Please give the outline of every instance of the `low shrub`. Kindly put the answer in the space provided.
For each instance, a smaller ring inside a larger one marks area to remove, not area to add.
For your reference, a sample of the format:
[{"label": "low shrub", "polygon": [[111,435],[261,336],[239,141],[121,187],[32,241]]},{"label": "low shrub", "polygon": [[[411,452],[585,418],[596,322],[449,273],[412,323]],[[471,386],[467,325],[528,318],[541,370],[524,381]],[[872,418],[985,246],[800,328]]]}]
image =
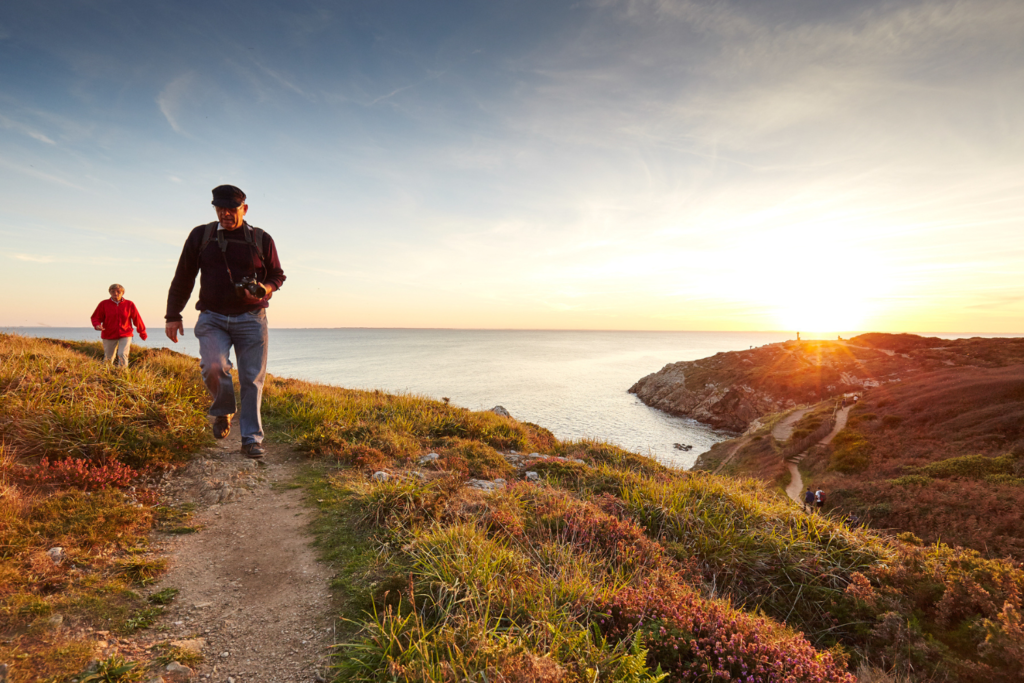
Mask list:
[{"label": "low shrub", "polygon": [[883,429],[893,429],[899,427],[903,423],[904,419],[902,416],[889,414],[883,417],[881,423]]},{"label": "low shrub", "polygon": [[736,680],[757,683],[780,680],[854,683],[856,679],[845,671],[845,660],[835,659],[832,653],[817,651],[802,637],[775,623],[730,609],[726,604],[702,599],[696,592],[664,577],[643,586],[622,589],[608,604],[598,605],[598,621],[603,633],[614,639],[631,638],[635,632],[649,650],[648,665],[669,672],[671,680],[702,681]]},{"label": "low shrub", "polygon": [[86,491],[100,490],[108,487],[125,488],[139,475],[134,469],[115,460],[109,459],[99,462],[84,459],[70,458],[51,463],[45,456],[34,468],[24,468],[18,478],[27,485],[34,486],[76,488]]},{"label": "low shrub", "polygon": [[962,477],[967,478],[982,478],[987,475],[1002,474],[1009,475],[1014,474],[1014,466],[1017,460],[1016,456],[1012,454],[1007,454],[994,458],[981,455],[970,455],[944,459],[916,469],[917,473],[936,478]]},{"label": "low shrub", "polygon": [[892,485],[905,487],[914,486],[926,486],[932,483],[933,479],[930,477],[915,474],[911,475],[907,475],[891,480]]},{"label": "low shrub", "polygon": [[874,449],[871,443],[855,432],[848,430],[844,430],[835,436],[831,444],[833,450],[829,460],[828,469],[844,473],[855,473],[864,471],[869,467],[871,460],[871,454]]},{"label": "low shrub", "polygon": [[493,448],[481,442],[462,439],[450,439],[445,439],[445,444],[438,449],[438,453],[441,457],[432,465],[437,469],[479,479],[511,478],[516,472],[515,468],[499,453]]},{"label": "low shrub", "polygon": [[1024,486],[1024,477],[1015,476],[1010,474],[1004,474],[989,474],[984,476],[984,481],[989,484],[1015,486],[1017,487]]}]

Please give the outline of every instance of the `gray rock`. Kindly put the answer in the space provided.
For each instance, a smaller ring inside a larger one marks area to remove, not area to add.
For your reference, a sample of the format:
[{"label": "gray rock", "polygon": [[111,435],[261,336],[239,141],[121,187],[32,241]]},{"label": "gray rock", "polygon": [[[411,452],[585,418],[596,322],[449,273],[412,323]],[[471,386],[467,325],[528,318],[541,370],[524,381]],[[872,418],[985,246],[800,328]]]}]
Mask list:
[{"label": "gray rock", "polygon": [[419,459],[419,464],[422,465],[438,460],[441,457],[436,453],[432,452],[424,456]]},{"label": "gray rock", "polygon": [[0,664],[0,683],[7,683],[8,675],[8,664]]},{"label": "gray rock", "polygon": [[387,472],[383,471],[376,471],[372,476],[373,479],[378,482],[384,482],[389,480],[390,476]]},{"label": "gray rock", "polygon": [[65,558],[65,553],[63,547],[55,547],[48,550],[47,554],[54,563],[58,565],[62,564]]},{"label": "gray rock", "polygon": [[486,491],[494,491],[503,488],[505,484],[504,480],[489,481],[487,480],[471,479],[466,483],[467,487],[474,488]]},{"label": "gray rock", "polygon": [[167,664],[162,673],[163,679],[168,683],[188,683],[192,677],[194,673],[192,669],[175,661]]},{"label": "gray rock", "polygon": [[170,642],[171,645],[195,654],[201,655],[206,645],[206,642],[204,638],[192,638],[194,639],[176,640]]},{"label": "gray rock", "polygon": [[501,405],[497,405],[490,410],[490,411],[502,417],[512,418],[511,414]]},{"label": "gray rock", "polygon": [[538,473],[535,471],[526,471],[525,476],[526,480],[533,482],[539,481],[540,478]]}]

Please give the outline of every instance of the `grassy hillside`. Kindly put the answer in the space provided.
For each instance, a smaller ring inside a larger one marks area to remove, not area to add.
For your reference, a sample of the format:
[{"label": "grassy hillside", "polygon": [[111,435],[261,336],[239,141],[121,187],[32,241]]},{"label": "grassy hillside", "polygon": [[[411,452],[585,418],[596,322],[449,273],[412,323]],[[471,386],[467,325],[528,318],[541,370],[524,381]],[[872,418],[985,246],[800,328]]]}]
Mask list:
[{"label": "grassy hillside", "polygon": [[[379,681],[853,681],[850,671],[866,664],[903,673],[918,681],[1010,680],[1022,668],[1024,572],[1013,564],[940,544],[924,546],[845,525],[836,518],[805,515],[760,481],[669,470],[651,460],[599,442],[559,442],[544,428],[417,397],[361,392],[271,377],[266,386],[265,414],[268,432],[311,455],[305,484],[320,513],[317,542],[338,573],[335,583],[348,627],[337,652],[337,681]],[[127,635],[150,624],[159,606],[141,598],[138,587],[160,571],[160,558],[146,554],[146,532],[160,519],[172,518],[145,489],[146,473],[171,466],[204,442],[203,395],[194,359],[155,351],[126,373],[104,368],[94,359],[99,345],[79,347],[2,335],[0,342],[1,420],[7,445],[0,470],[0,662],[14,662],[13,681],[69,681],[92,655],[85,628],[101,628]],[[467,485],[471,478],[507,481],[490,493]],[[69,559],[55,564],[46,551],[60,545]],[[136,680],[143,667],[107,680]],[[551,457],[522,457],[533,450]]]},{"label": "grassy hillside", "polygon": [[833,492],[831,503],[844,512],[853,512],[876,527],[910,531],[927,542],[942,541],[979,550],[986,555],[1024,560],[1024,365],[1005,368],[958,368],[920,375],[903,382],[870,390],[851,413],[849,425],[828,450],[802,464],[815,481]]},{"label": "grassy hillside", "polygon": [[[940,544],[926,546],[848,527],[836,518],[803,515],[773,489],[757,481],[668,470],[651,461],[605,444],[556,442],[545,430],[486,413],[473,413],[438,402],[279,380],[268,391],[268,409],[277,428],[316,458],[310,484],[323,515],[320,531],[325,557],[346,567],[336,583],[344,590],[351,630],[340,649],[339,680],[459,680],[483,673],[488,680],[646,680],[661,671],[671,680],[785,680],[846,680],[846,670],[866,663],[907,673],[914,680],[976,680],[980,676],[1006,677],[1021,665],[1018,611],[1024,575],[1015,565]],[[513,468],[510,449],[570,457],[574,460],[541,459]],[[506,478],[508,485],[492,493],[465,487],[468,477]],[[418,459],[432,450],[442,457],[421,466]],[[539,472],[541,483],[523,481],[525,470]],[[369,476],[378,470],[390,473],[385,482]]]},{"label": "grassy hillside", "polygon": [[[149,552],[147,534],[157,525],[173,523],[180,512],[158,506],[155,492],[146,487],[147,475],[173,466],[209,439],[205,416],[205,392],[194,360],[164,350],[133,353],[133,368],[123,372],[101,364],[102,345],[65,343],[0,334],[0,526],[0,662],[11,665],[10,681],[68,681],[95,658],[94,639],[87,638],[87,629],[109,632],[112,637],[126,637],[152,624],[169,594],[146,600],[139,590],[163,571],[164,560]],[[105,668],[118,669],[117,659],[103,662]]]}]

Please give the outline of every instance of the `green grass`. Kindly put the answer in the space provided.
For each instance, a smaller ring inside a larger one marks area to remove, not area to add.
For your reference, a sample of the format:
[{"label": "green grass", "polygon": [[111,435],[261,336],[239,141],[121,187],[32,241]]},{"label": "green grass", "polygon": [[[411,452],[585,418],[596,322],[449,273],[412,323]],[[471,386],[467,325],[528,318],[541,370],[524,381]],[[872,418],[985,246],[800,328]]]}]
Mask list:
[{"label": "green grass", "polygon": [[[132,478],[185,461],[192,451],[211,442],[204,413],[207,400],[195,360],[169,351],[143,349],[133,355],[133,365],[127,372],[103,365],[100,343],[74,343],[0,335],[0,604],[0,662],[12,662],[9,682],[66,681],[83,670],[92,656],[92,646],[78,635],[87,627],[128,635],[151,625],[162,608],[150,604],[132,588],[152,581],[164,570],[165,560],[147,555],[146,537],[161,514],[153,511],[156,494]],[[119,671],[129,663],[102,662],[96,680],[135,680],[146,673],[145,666]],[[63,556],[54,561],[47,551],[61,547]],[[188,515],[177,511],[178,526]]]},{"label": "green grass", "polygon": [[[839,519],[801,514],[788,500],[758,481],[670,471],[640,456],[597,443],[547,443],[544,453],[577,457],[584,462],[541,460],[528,465],[542,476],[540,485],[515,484],[485,495],[460,485],[470,476],[472,455],[430,465],[421,479],[411,475],[422,452],[453,446],[472,452],[470,436],[439,436],[415,422],[447,407],[429,400],[352,392],[340,413],[363,425],[353,431],[331,413],[320,416],[349,440],[335,450],[309,451],[316,459],[304,482],[321,513],[316,528],[322,554],[339,570],[334,582],[342,619],[337,680],[439,680],[443,678],[590,681],[598,670],[651,679],[683,680],[683,671],[664,651],[664,641],[685,644],[689,665],[707,661],[692,636],[672,625],[685,614],[701,614],[702,624],[733,624],[733,642],[766,643],[826,664],[823,677],[842,676],[842,662],[869,663],[927,678],[940,671],[1005,670],[1014,640],[1013,624],[999,622],[998,608],[1024,586],[1021,571],[943,546],[921,546],[846,526]],[[629,610],[638,603],[660,611],[668,634],[636,628]],[[368,447],[384,455],[393,478],[376,483],[366,476],[382,462],[352,457],[352,447]],[[304,384],[303,399],[309,405],[326,405],[319,392],[337,402],[341,390]],[[979,656],[977,646],[994,627],[1004,654]],[[960,587],[977,584],[993,596],[992,607],[971,602]],[[388,422],[371,428],[364,420],[370,405],[400,405],[383,413]],[[895,617],[905,624],[898,639],[888,634]],[[297,427],[288,438],[304,444],[308,433]],[[490,442],[478,441],[481,454],[501,450]],[[741,662],[746,644],[730,656]]]},{"label": "green grass", "polygon": [[[334,609],[340,620],[334,677],[339,681],[538,681],[542,682],[775,680],[852,682],[848,668],[867,664],[923,681],[1012,680],[1024,643],[1020,619],[1024,574],[1017,565],[956,548],[852,528],[826,515],[804,515],[773,487],[756,480],[670,470],[645,457],[594,441],[561,442],[542,427],[415,396],[356,391],[268,377],[264,419],[268,433],[308,454],[311,463],[298,481],[317,512],[313,525],[321,558],[333,568]],[[190,508],[157,506],[153,496],[112,485],[85,492],[65,483],[28,486],[25,472],[40,456],[57,457],[56,444],[88,459],[116,459],[144,470],[171,466],[209,438],[192,427],[204,423],[195,361],[160,352],[140,353],[131,372],[115,374],[97,363],[98,345],[30,341],[0,337],[0,377],[6,383],[0,409],[10,442],[0,453],[0,661],[17,662],[11,683],[68,680],[84,671],[92,650],[72,636],[82,626],[129,634],[148,627],[174,595],[173,588],[144,598],[133,589],[150,583],[163,569],[161,558],[148,554],[147,532],[194,530]],[[907,472],[898,483],[905,489],[932,477],[1016,477],[998,458],[983,462],[969,459],[926,472]],[[542,482],[528,484],[506,455],[512,450],[580,460],[541,459],[530,464]],[[146,666],[106,659],[94,680],[132,681]],[[832,462],[852,467],[871,456],[854,440],[839,442]],[[490,494],[464,486],[468,478],[500,478],[509,485]],[[780,460],[770,438],[747,445],[752,458]],[[182,400],[153,393],[163,376]],[[66,559],[55,565],[45,551],[63,546]],[[153,654],[154,662],[185,655],[164,649]],[[124,414],[139,419],[137,430],[119,426]],[[430,451],[442,457],[421,468],[417,460]],[[368,477],[378,468],[390,471],[386,482]],[[55,614],[70,628],[53,629]]]}]

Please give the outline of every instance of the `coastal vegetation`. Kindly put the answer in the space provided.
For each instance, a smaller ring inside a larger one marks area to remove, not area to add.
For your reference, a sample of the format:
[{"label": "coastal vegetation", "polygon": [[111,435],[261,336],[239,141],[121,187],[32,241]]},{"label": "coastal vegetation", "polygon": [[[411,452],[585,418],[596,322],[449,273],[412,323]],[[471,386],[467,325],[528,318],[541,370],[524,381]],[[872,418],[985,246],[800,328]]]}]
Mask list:
[{"label": "coastal vegetation", "polygon": [[[1023,573],[1018,564],[907,534],[896,536],[847,523],[838,515],[805,515],[770,482],[669,469],[652,460],[600,442],[560,441],[542,427],[417,396],[360,391],[268,377],[264,406],[267,432],[308,455],[310,465],[301,480],[318,512],[315,531],[324,560],[333,564],[342,628],[334,662],[338,681],[854,681],[853,672],[889,672],[913,681],[1011,680],[1024,664]],[[195,360],[166,351],[144,351],[127,372],[101,367],[99,345],[75,344],[0,336],[0,424],[5,445],[0,466],[0,662],[14,663],[11,681],[71,681],[95,658],[95,631],[126,638],[151,625],[170,594],[145,597],[145,587],[162,569],[161,558],[147,551],[147,533],[155,527],[188,528],[187,511],[162,507],[151,483],[206,444],[205,397]],[[982,477],[1016,477],[1012,464],[963,461],[932,470],[925,461],[905,475],[937,482],[966,470]],[[129,661],[106,657],[93,670],[112,671],[107,680],[132,680],[166,652],[152,650]],[[754,443],[767,454],[777,446],[764,436]],[[882,420],[886,405],[862,408]]]},{"label": "coastal vegetation", "polygon": [[[205,415],[205,392],[194,360],[167,351],[146,350],[133,353],[133,365],[127,372],[102,365],[103,346],[1,335],[0,340],[0,646],[0,662],[11,665],[10,681],[68,681],[96,658],[94,633],[109,639],[125,638],[152,623],[162,607],[143,596],[143,588],[162,572],[165,561],[149,550],[148,533],[166,520],[170,511],[157,506],[157,494],[149,482],[208,441]],[[113,670],[125,667],[103,659],[101,667]]]},{"label": "coastal vegetation", "polygon": [[1024,560],[1024,366],[1000,368],[958,368],[926,373],[868,391],[851,411],[848,425],[831,444],[800,464],[806,475],[831,492],[830,503],[838,513],[855,514],[872,527],[910,532],[929,543],[942,542],[973,549],[988,557],[1009,557],[1018,562]]}]

